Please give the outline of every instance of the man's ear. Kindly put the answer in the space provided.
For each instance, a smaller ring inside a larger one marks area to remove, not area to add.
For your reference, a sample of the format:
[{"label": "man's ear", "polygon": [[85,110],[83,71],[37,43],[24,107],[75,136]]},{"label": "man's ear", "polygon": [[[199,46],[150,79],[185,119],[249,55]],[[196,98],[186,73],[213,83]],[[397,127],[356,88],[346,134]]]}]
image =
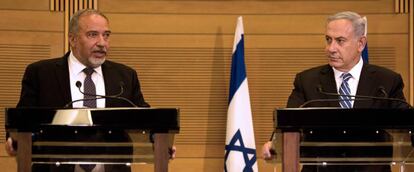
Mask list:
[{"label": "man's ear", "polygon": [[72,33],[69,33],[68,36],[69,40],[69,44],[71,45],[75,45],[76,39],[76,34]]},{"label": "man's ear", "polygon": [[361,52],[362,52],[366,45],[367,41],[367,40],[366,36],[361,36],[358,41],[358,51]]}]

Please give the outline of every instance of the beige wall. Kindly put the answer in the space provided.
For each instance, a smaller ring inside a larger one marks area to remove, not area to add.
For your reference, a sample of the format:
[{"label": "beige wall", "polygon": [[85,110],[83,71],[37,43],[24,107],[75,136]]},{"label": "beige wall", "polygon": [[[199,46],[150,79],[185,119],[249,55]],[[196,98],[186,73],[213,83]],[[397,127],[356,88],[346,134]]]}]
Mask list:
[{"label": "beige wall", "polygon": [[[324,56],[324,22],[327,15],[340,11],[349,10],[355,11],[368,17],[368,37],[370,62],[387,67],[401,73],[406,84],[405,95],[410,93],[410,74],[409,41],[409,14],[395,14],[394,0],[354,1],[301,0],[289,1],[212,1],[202,0],[194,1],[106,0],[98,0],[98,8],[109,16],[112,31],[110,59],[130,65],[137,70],[146,99],[154,107],[179,107],[181,112],[181,133],[176,137],[177,159],[172,161],[170,165],[171,171],[223,171],[223,163],[227,101],[232,47],[237,16],[243,16],[245,33],[245,56],[251,96],[256,143],[258,149],[268,138],[272,130],[272,113],[275,107],[284,107],[296,73],[306,68],[326,63]],[[3,0],[0,9],[0,91],[0,122],[4,127],[4,107],[13,107],[17,102],[20,90],[20,82],[25,66],[31,62],[42,59],[61,56],[64,52],[64,12],[49,12],[49,0]],[[16,171],[14,161],[6,156],[4,150],[0,149],[0,166]],[[258,160],[260,170],[271,171],[273,166]],[[150,171],[152,165],[142,165],[135,168],[144,168]],[[0,137],[4,137],[4,130],[2,126]]]}]

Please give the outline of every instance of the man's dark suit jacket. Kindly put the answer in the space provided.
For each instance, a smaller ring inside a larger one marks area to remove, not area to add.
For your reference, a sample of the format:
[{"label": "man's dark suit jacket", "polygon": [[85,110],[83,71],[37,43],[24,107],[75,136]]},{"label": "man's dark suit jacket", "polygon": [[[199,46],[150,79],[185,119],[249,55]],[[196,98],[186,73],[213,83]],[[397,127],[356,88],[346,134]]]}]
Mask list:
[{"label": "man's dark suit jacket", "polygon": [[[338,96],[331,96],[322,94],[319,90],[321,89],[325,92],[332,93],[337,93],[337,89],[333,70],[331,66],[327,65],[323,65],[303,71],[297,74],[294,83],[294,88],[288,100],[287,107],[291,108],[295,108],[299,107],[307,101],[321,99],[338,99]],[[380,88],[382,87],[390,98],[396,98],[405,100],[403,92],[404,85],[400,75],[388,69],[374,65],[368,64],[364,64],[361,73],[356,95],[383,97],[385,96]],[[341,147],[301,147],[301,157],[358,157],[364,156],[376,157],[387,157],[392,156],[392,147],[385,146],[380,148],[376,147],[372,148],[364,147],[345,148]],[[308,131],[303,131],[303,141],[321,141],[334,142],[338,141],[342,142],[353,141],[389,141],[392,139],[387,132],[383,131],[377,134],[372,130],[368,130],[348,131],[346,135],[342,134],[342,131],[313,130],[311,135]],[[356,171],[371,172],[386,172],[390,171],[390,165],[353,166],[355,165],[323,166],[317,166],[305,165],[301,172],[352,172]],[[408,108],[408,104],[396,101],[378,100],[355,100],[353,108]],[[306,106],[307,107],[340,107],[338,101],[317,101]]]},{"label": "man's dark suit jacket", "polygon": [[[68,59],[69,51],[64,57],[39,61],[29,65],[26,69],[22,82],[22,87],[20,101],[18,102],[17,107],[51,107],[62,108],[73,99],[71,97],[69,74]],[[124,86],[124,92],[121,96],[130,100],[139,107],[150,107],[145,101],[142,94],[136,71],[131,68],[122,64],[117,63],[106,60],[102,65],[102,70],[104,78],[106,95],[117,95],[120,91],[120,83],[123,82]],[[127,107],[131,105],[124,101],[113,99],[106,99],[106,107]]]},{"label": "man's dark suit jacket", "polygon": [[[64,57],[38,61],[27,66],[22,82],[22,87],[20,99],[16,107],[41,107],[62,108],[68,103],[72,101],[69,77],[69,70],[68,63],[69,51]],[[106,60],[101,66],[104,78],[105,88],[106,95],[115,95],[121,92],[120,84],[123,83],[124,92],[121,96],[132,101],[136,105],[140,107],[149,107],[149,104],[145,102],[140,86],[136,71],[125,65]],[[73,172],[73,166],[69,165],[67,166],[63,165],[57,168],[54,166],[44,166],[40,165],[33,167],[33,171],[64,171]],[[106,107],[130,107],[131,105],[124,101],[116,99],[106,99]],[[122,166],[105,165],[105,171],[119,171],[125,172],[130,171],[130,167]],[[128,137],[121,131],[115,133],[115,130],[112,135],[118,135],[114,137],[111,135],[110,139],[121,140],[128,140]],[[50,138],[50,136],[43,136],[39,134],[35,138],[40,139],[44,137]],[[94,140],[101,138],[108,136],[98,136]]]},{"label": "man's dark suit jacket", "polygon": [[[331,96],[322,94],[318,91],[320,87],[324,92],[333,93],[337,93],[337,88],[332,67],[328,65],[321,66],[309,69],[297,74],[294,83],[294,88],[288,100],[287,107],[298,107],[307,101],[319,99],[338,99],[338,96]],[[400,75],[388,69],[379,66],[368,64],[364,64],[362,68],[356,95],[383,97],[385,97],[380,88],[384,88],[387,93],[389,98],[396,98],[405,100],[403,92],[404,85]],[[372,100],[358,100],[358,97],[354,104],[353,108],[407,108],[409,105],[396,101]],[[328,102],[317,102],[309,104],[307,106],[320,107],[340,107],[338,100]]]}]

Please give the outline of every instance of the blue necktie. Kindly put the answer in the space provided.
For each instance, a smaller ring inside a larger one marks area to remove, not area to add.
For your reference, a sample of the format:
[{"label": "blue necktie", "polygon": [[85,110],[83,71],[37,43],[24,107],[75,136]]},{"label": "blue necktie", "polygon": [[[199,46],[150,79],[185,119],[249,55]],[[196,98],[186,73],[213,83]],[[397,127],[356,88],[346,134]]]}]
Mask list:
[{"label": "blue necktie", "polygon": [[86,74],[86,77],[84,81],[84,94],[85,92],[84,98],[87,99],[94,99],[92,100],[86,100],[83,102],[83,106],[91,108],[95,108],[97,107],[96,102],[95,96],[89,96],[92,95],[96,95],[96,88],[94,82],[93,82],[91,77],[94,71],[94,69],[92,68],[86,68],[82,71]]},{"label": "blue necktie", "polygon": [[[348,81],[352,76],[351,74],[347,73],[343,73],[341,76],[341,77],[343,80],[341,85],[339,89],[339,94],[344,95],[351,95],[351,91],[349,86]],[[340,96],[340,102],[339,102],[342,108],[352,108],[352,106],[351,101],[352,97],[346,96]]]}]

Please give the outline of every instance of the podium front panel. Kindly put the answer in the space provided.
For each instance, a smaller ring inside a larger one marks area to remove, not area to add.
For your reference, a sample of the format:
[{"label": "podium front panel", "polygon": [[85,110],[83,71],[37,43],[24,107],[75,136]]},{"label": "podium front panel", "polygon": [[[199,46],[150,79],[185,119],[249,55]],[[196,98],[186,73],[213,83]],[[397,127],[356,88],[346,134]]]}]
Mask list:
[{"label": "podium front panel", "polygon": [[284,155],[296,152],[287,152],[288,148],[295,145],[283,145],[285,139],[284,135],[295,133],[299,136],[298,151],[299,156],[298,160],[300,164],[299,169],[306,171],[397,171],[403,169],[410,171],[414,171],[414,151],[413,146],[414,112],[412,109],[349,109],[327,108],[287,108],[275,110],[275,138],[273,142],[277,155],[274,161],[278,164],[282,164]]},{"label": "podium front panel", "polygon": [[129,165],[133,163],[154,163],[156,158],[154,144],[158,135],[162,135],[163,139],[162,146],[171,147],[174,141],[174,135],[179,132],[179,111],[175,108],[115,108],[93,109],[59,109],[37,108],[10,108],[6,110],[6,130],[10,133],[13,138],[19,138],[18,134],[28,135],[32,141],[31,160],[33,164],[54,164],[58,165],[67,164],[80,164],[84,163],[105,164],[124,164]]},{"label": "podium front panel", "polygon": [[[321,168],[332,165],[336,166],[359,165],[384,165],[393,166],[408,165],[414,165],[414,150],[412,144],[412,135],[410,130],[394,130],[382,130],[377,133],[377,131],[372,131],[373,133],[368,135],[364,138],[359,134],[367,134],[367,132],[356,134],[358,131],[344,130],[337,130],[337,133],[331,130],[330,134],[338,134],[331,138],[332,135],[324,135],[324,137],[315,131],[309,130],[300,134],[300,165],[317,165]],[[283,151],[283,132],[277,132],[274,144],[276,155],[275,163],[282,163]]]},{"label": "podium front panel", "polygon": [[[151,137],[155,137],[148,131],[138,131],[134,130],[126,131],[109,131],[105,132],[99,131],[73,130],[67,133],[63,132],[59,132],[60,134],[64,134],[66,138],[64,139],[53,139],[49,136],[55,135],[48,131],[43,131],[42,137],[38,132],[33,135],[32,156],[32,163],[48,163],[53,164],[57,163],[66,164],[77,164],[80,162],[88,162],[108,164],[120,164],[143,163],[154,163],[154,149]],[[167,134],[169,138],[167,143],[168,147],[172,146],[174,138],[174,134]]]}]

